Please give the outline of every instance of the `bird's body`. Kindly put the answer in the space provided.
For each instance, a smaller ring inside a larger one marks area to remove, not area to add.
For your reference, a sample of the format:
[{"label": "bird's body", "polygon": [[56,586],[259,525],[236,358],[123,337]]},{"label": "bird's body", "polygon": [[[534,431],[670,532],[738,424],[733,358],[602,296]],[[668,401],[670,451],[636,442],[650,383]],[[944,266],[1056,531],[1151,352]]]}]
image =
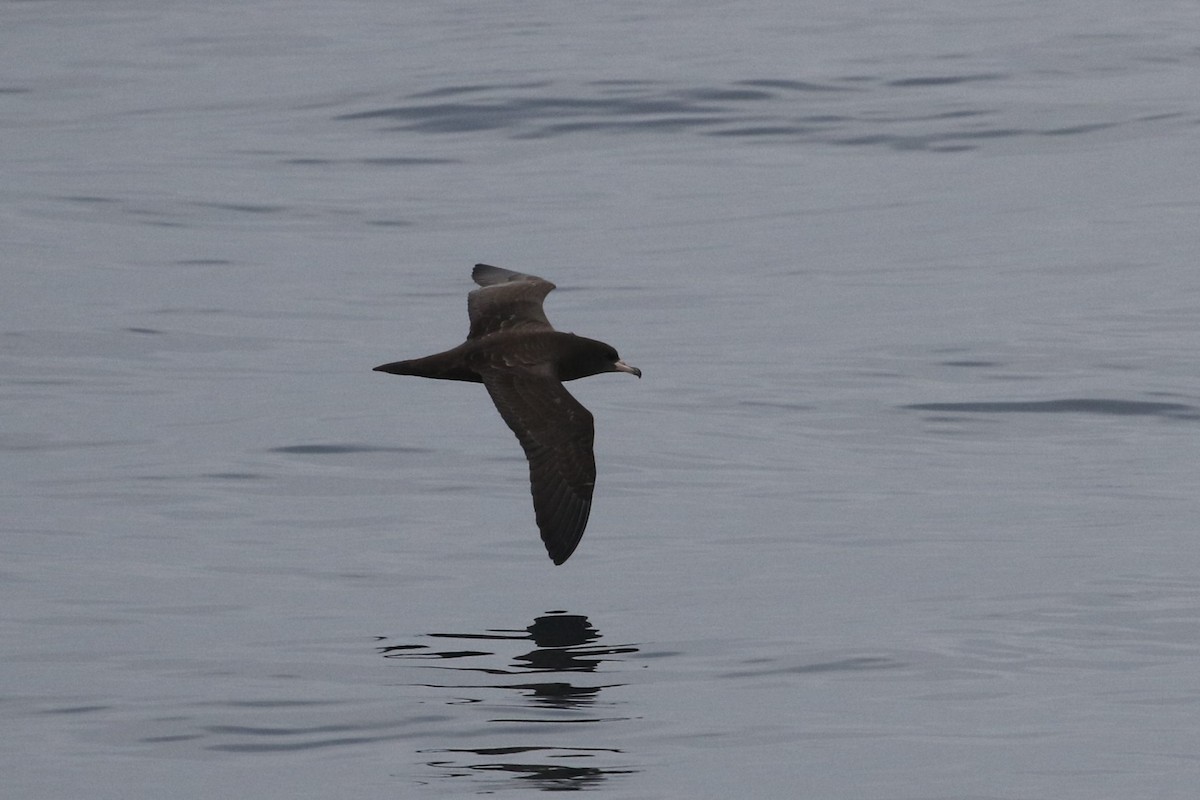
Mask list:
[{"label": "bird's body", "polygon": [[641,377],[641,371],[622,362],[611,345],[553,329],[542,310],[543,299],[556,286],[543,279],[479,263],[471,275],[481,287],[468,294],[470,329],[467,340],[456,348],[426,357],[380,365],[376,371],[438,379],[483,383],[500,413],[521,443],[530,464],[531,489],[538,527],[552,561],[561,565],[576,548],[588,520],[596,473],[592,446],[594,434],[593,417],[563,386],[562,382],[605,372],[626,372]]},{"label": "bird's body", "polygon": [[375,369],[393,374],[410,375],[429,378],[484,383],[484,375],[496,370],[523,369],[562,381],[574,380],[596,374],[589,370],[589,363],[575,364],[572,355],[580,347],[604,344],[573,334],[551,330],[545,331],[510,332],[500,331],[478,339],[470,339],[451,350],[421,358],[392,363]]}]

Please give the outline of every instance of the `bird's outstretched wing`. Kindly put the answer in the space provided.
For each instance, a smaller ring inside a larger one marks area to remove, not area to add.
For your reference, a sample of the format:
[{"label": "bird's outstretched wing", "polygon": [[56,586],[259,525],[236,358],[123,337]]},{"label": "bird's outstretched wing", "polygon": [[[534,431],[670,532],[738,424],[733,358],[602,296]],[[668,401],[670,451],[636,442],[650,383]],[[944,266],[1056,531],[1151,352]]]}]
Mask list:
[{"label": "bird's outstretched wing", "polygon": [[495,332],[517,330],[553,330],[543,310],[543,301],[547,294],[556,288],[554,284],[544,279],[485,264],[476,264],[471,277],[481,286],[468,294],[468,309],[470,324],[468,340],[477,339]]},{"label": "bird's outstretched wing", "polygon": [[593,416],[557,380],[525,372],[488,371],[483,374],[483,382],[501,415],[520,441],[529,462],[532,498],[538,527],[550,558],[561,565],[577,547],[588,521],[596,476],[593,448],[594,433]]}]

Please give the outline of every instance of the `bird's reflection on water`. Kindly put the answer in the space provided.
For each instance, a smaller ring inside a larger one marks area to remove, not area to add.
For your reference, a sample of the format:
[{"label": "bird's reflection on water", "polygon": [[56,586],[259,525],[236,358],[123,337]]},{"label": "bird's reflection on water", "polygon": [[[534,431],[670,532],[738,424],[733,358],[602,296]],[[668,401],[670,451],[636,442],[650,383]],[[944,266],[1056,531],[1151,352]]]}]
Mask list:
[{"label": "bird's reflection on water", "polygon": [[[535,788],[550,791],[590,788],[613,776],[637,771],[622,763],[622,751],[586,739],[590,734],[602,739],[607,726],[630,718],[617,713],[619,702],[599,698],[603,691],[623,684],[597,682],[592,675],[615,671],[605,666],[639,650],[631,645],[611,646],[600,644],[601,635],[585,616],[556,611],[540,616],[524,629],[496,629],[478,633],[433,633],[425,635],[439,644],[381,644],[377,650],[386,658],[420,664],[424,668],[452,670],[459,676],[454,682],[421,682],[427,688],[453,690],[445,704],[475,706],[486,715],[488,738],[502,737],[506,743],[490,746],[425,749],[420,752],[438,757],[425,763],[447,776],[469,778],[489,774],[506,775],[519,781],[519,785],[505,783],[491,788]],[[464,673],[492,678],[474,683],[461,680]],[[514,694],[522,700],[517,705],[511,701]]]}]

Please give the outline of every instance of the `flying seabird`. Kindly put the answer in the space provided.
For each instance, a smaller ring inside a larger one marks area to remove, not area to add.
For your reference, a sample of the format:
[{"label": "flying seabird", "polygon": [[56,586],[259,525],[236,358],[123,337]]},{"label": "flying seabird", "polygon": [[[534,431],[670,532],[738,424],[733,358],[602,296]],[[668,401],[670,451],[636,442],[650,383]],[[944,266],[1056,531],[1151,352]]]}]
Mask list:
[{"label": "flying seabird", "polygon": [[556,285],[542,278],[484,264],[475,265],[471,278],[481,287],[468,293],[469,332],[464,343],[450,350],[427,357],[384,364],[373,370],[394,374],[483,383],[504,420],[519,439],[529,462],[532,497],[538,528],[549,555],[556,565],[564,563],[578,546],[589,516],[596,474],[593,450],[594,431],[592,414],[567,391],[562,382],[606,372],[625,372],[641,377],[641,370],[620,360],[616,350],[606,343],[554,330],[544,313],[543,300]]}]

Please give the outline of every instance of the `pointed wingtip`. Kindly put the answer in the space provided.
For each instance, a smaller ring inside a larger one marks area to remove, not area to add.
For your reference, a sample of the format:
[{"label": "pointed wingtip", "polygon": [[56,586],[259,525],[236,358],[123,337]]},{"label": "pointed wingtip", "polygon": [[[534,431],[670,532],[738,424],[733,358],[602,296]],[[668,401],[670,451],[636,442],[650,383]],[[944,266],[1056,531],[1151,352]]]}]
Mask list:
[{"label": "pointed wingtip", "polygon": [[472,278],[474,282],[481,286],[488,286],[517,279],[513,276],[519,277],[519,274],[509,270],[484,263],[476,263],[472,271]]},{"label": "pointed wingtip", "polygon": [[577,547],[573,546],[565,548],[560,544],[553,548],[547,544],[547,554],[555,566],[560,566],[568,560],[574,552]]},{"label": "pointed wingtip", "polygon": [[553,540],[549,541],[543,536],[543,542],[546,548],[547,554],[552,561],[556,566],[560,566],[566,562],[576,550],[582,535],[582,531],[579,537],[576,538],[573,544],[562,540]]},{"label": "pointed wingtip", "polygon": [[474,266],[472,273],[472,280],[479,285],[485,287],[501,284],[519,282],[541,282],[549,285],[552,290],[554,286],[551,282],[539,277],[483,263],[479,263]]},{"label": "pointed wingtip", "polygon": [[[578,533],[567,532],[566,535],[555,535],[547,536],[545,531],[540,531],[547,554],[555,566],[561,566],[571,557],[576,550],[582,537],[583,531],[579,529]],[[583,522],[586,526],[586,515]]]}]

